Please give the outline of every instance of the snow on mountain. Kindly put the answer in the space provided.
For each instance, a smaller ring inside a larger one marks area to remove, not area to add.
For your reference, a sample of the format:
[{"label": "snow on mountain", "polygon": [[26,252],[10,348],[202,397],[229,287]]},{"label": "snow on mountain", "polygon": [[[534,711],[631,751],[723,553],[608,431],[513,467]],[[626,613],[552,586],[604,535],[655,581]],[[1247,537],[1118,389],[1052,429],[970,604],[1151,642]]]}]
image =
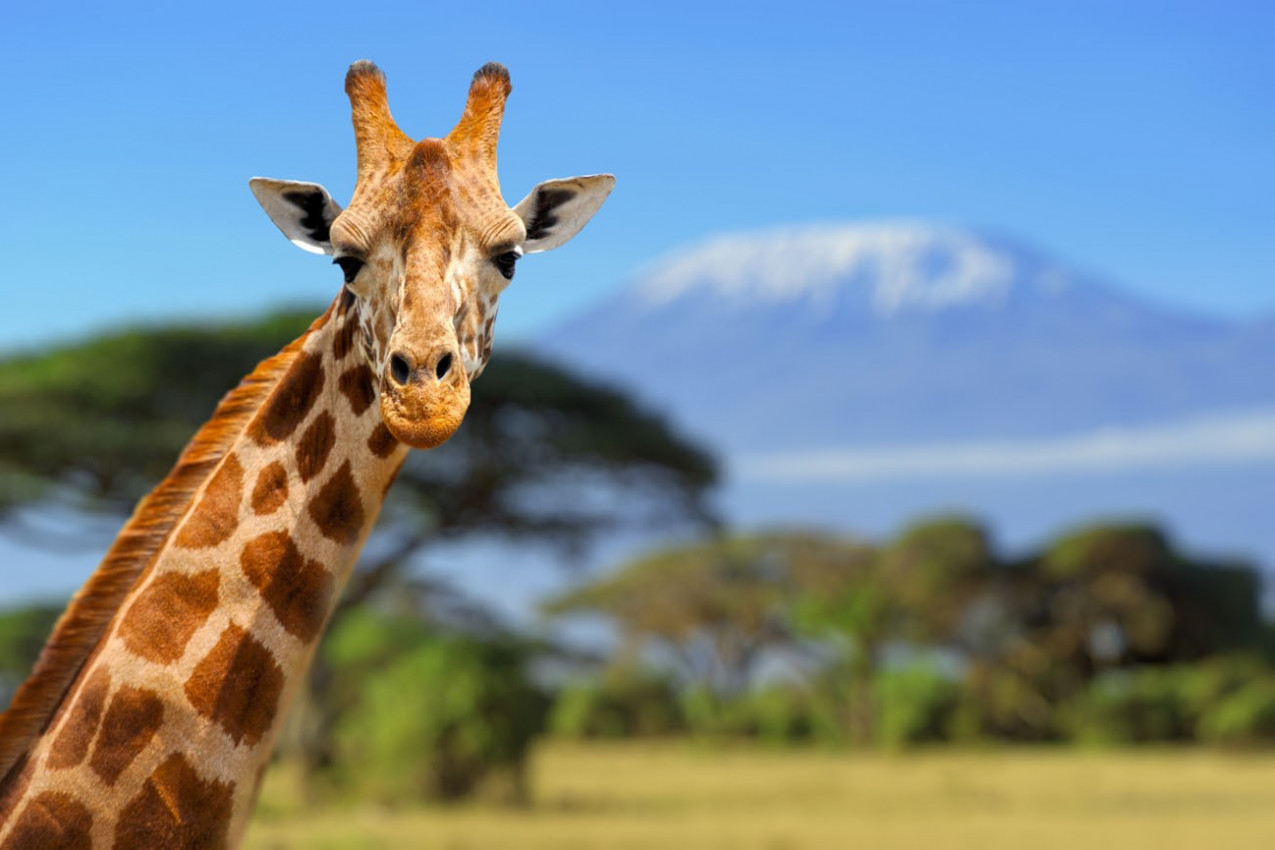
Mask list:
[{"label": "snow on mountain", "polygon": [[1014,239],[950,225],[905,221],[793,227],[715,237],[658,259],[636,274],[632,285],[595,311],[567,324],[575,329],[608,313],[624,315],[628,321],[656,313],[663,325],[686,323],[672,314],[689,311],[710,335],[729,331],[747,322],[743,314],[756,313],[771,332],[838,325],[844,333],[883,320],[934,324],[959,314],[958,322],[969,323],[972,314],[1014,314],[1014,321],[1053,325],[1075,321],[1092,328],[1135,331],[1144,326],[1171,324],[1191,334],[1215,330],[1218,323],[1137,300],[1092,273],[1080,270]]},{"label": "snow on mountain", "polygon": [[[884,224],[824,226],[720,237],[664,260],[646,275],[634,292],[637,299],[654,308],[700,288],[729,302],[763,303],[803,300],[817,308],[836,300],[847,286],[854,287],[876,315],[886,316],[908,309],[932,310],[959,303],[980,302],[996,304],[1004,301],[1016,276],[1016,258],[960,229],[909,222]],[[1034,269],[1031,284],[1043,291],[1055,292],[1067,285],[1067,278],[1060,268]]]}]

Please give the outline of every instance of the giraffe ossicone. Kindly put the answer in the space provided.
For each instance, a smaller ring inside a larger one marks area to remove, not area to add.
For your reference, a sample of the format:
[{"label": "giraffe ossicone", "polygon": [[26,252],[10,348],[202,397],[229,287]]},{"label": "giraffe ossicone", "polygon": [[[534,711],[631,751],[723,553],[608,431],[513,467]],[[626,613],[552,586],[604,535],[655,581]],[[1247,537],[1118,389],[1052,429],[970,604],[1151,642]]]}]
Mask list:
[{"label": "giraffe ossicone", "polygon": [[497,303],[523,255],[556,248],[574,236],[600,207],[615,182],[609,174],[546,181],[512,208],[503,201],[496,173],[496,146],[510,81],[504,66],[489,63],[474,75],[461,119],[446,137],[412,141],[389,114],[384,75],[369,61],[352,64],[346,78],[356,140],[357,177],[353,196],[344,208],[318,183],[253,178],[250,189],[285,237],[309,252],[332,256],[343,278],[337,297],[306,333],[245,378],[192,439],[169,476],[141,501],[101,564],[69,606],[30,676],[0,719],[0,848],[225,848],[238,844],[288,701],[297,691],[324,627],[408,448],[437,447],[459,427],[469,403],[469,387],[490,357]]}]

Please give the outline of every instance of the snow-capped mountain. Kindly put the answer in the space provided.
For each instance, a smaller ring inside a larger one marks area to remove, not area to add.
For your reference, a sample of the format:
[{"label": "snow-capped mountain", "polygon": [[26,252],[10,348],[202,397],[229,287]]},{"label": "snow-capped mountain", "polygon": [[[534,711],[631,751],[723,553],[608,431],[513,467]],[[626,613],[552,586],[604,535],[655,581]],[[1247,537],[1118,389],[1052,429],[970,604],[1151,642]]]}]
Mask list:
[{"label": "snow-capped mountain", "polygon": [[1151,423],[1210,411],[1275,405],[1275,332],[1192,315],[1139,301],[1091,275],[1011,241],[953,227],[906,223],[812,227],[717,238],[655,263],[618,295],[540,337],[538,347],[587,371],[620,381],[729,452],[975,438],[1055,435],[1090,427]]},{"label": "snow-capped mountain", "polygon": [[1166,520],[1190,543],[1259,556],[1275,568],[1275,359],[1275,321],[1233,322],[1160,306],[1014,240],[957,227],[907,222],[791,228],[715,238],[652,263],[618,294],[540,336],[535,348],[580,370],[627,386],[722,454],[729,477],[724,500],[743,521],[821,521],[881,533],[924,511],[959,508],[987,516],[1008,541],[1023,541],[1092,515],[1137,514]]}]

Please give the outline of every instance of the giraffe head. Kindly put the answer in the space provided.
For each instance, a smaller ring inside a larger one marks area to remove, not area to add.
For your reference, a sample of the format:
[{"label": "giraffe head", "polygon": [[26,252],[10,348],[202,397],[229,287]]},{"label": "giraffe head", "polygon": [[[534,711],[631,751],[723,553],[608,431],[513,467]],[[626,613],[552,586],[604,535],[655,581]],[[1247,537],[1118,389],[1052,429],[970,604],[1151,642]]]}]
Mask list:
[{"label": "giraffe head", "polygon": [[253,178],[250,188],[273,221],[293,243],[310,252],[331,255],[343,274],[347,307],[356,312],[362,337],[360,349],[373,371],[383,421],[397,439],[416,448],[430,448],[447,440],[459,425],[469,404],[469,383],[481,373],[489,357],[498,298],[512,278],[521,256],[555,248],[573,237],[601,206],[615,182],[610,174],[545,181],[511,209],[503,199],[497,178],[496,149],[505,102],[512,88],[507,70],[499,64],[487,64],[474,75],[462,118],[446,137],[413,141],[400,130],[389,112],[384,74],[369,61],[351,65],[344,85],[351,102],[357,152],[357,178],[353,198],[344,210],[320,184]]}]

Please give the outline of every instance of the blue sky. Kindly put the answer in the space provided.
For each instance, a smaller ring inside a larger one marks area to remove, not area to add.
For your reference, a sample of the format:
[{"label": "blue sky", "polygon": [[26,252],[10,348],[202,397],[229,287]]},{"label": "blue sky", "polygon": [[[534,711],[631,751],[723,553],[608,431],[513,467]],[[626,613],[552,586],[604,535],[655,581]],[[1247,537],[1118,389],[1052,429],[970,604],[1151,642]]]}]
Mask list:
[{"label": "blue sky", "polygon": [[339,285],[338,271],[288,245],[256,207],[245,183],[253,174],[320,181],[344,201],[353,185],[353,146],[341,79],[350,60],[372,58],[387,72],[395,117],[412,136],[443,135],[459,115],[470,74],[489,59],[505,62],[515,80],[499,154],[506,199],[513,204],[539,179],[602,171],[616,172],[619,186],[596,220],[567,248],[526,262],[501,307],[501,334],[528,334],[602,296],[659,253],[717,232],[803,222],[879,218],[932,218],[1009,232],[1160,300],[1221,315],[1250,319],[1275,313],[1275,4],[1136,2],[666,4],[312,3],[287,8],[229,2],[213,4],[22,4],[6,9],[0,42],[7,67],[5,131],[0,136],[0,251],[4,256],[6,308],[0,315],[0,349],[12,349],[111,325],[164,317],[247,315],[271,305],[325,302]]}]

